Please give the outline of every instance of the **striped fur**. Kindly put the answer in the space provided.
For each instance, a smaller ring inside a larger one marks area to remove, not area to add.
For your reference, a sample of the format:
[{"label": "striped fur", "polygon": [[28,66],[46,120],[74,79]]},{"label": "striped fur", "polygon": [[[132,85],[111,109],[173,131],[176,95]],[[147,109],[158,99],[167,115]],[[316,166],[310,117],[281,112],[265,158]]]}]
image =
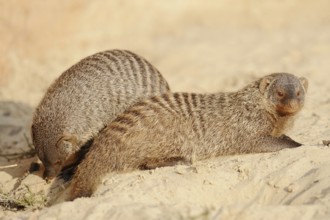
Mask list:
[{"label": "striped fur", "polygon": [[90,139],[96,136],[101,129],[118,115],[131,105],[140,99],[154,95],[158,95],[169,91],[169,87],[166,81],[157,69],[141,56],[126,50],[110,50],[92,55],[83,59],[63,73],[50,87],[35,111],[32,126],[32,134],[33,142],[39,157],[45,166],[45,172],[44,176],[48,178],[54,177],[63,166],[75,161],[75,154],[79,151],[80,147]]},{"label": "striped fur", "polygon": [[[290,74],[281,73],[267,76],[248,85],[241,90],[230,93],[203,94],[187,93],[168,93],[143,100],[135,104],[109,124],[99,135],[95,140],[85,158],[78,167],[72,181],[70,200],[80,197],[89,196],[93,193],[105,174],[116,171],[125,171],[142,168],[149,169],[181,163],[185,163],[217,156],[244,153],[253,153],[277,151],[284,148],[301,146],[300,144],[283,135],[294,115],[303,107],[305,94],[307,87],[307,81],[303,78],[298,78]],[[288,107],[286,116],[280,116],[277,107],[284,105]],[[278,91],[282,91],[285,97],[278,97]],[[294,107],[292,103],[299,103]]]}]

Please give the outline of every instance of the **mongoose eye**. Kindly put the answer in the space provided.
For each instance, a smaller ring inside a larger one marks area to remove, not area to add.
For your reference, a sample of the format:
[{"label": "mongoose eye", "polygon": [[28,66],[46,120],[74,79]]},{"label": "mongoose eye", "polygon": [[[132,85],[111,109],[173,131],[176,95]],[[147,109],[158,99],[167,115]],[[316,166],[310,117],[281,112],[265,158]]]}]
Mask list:
[{"label": "mongoose eye", "polygon": [[299,97],[301,94],[301,92],[299,91],[297,91],[296,95]]},{"label": "mongoose eye", "polygon": [[283,97],[284,95],[284,93],[280,91],[277,92],[278,97]]}]

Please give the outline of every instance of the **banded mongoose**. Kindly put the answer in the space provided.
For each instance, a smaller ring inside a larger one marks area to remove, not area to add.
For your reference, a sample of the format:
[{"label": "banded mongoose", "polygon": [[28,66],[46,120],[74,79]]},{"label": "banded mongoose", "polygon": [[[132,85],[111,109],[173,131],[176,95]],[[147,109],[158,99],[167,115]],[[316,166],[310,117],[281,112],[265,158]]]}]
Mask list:
[{"label": "banded mongoose", "polygon": [[283,134],[291,125],[295,116],[303,107],[308,84],[308,80],[286,73],[276,73],[264,77],[248,85],[237,92],[209,94],[181,93],[169,93],[148,98],[137,103],[132,106],[108,125],[96,138],[85,158],[78,166],[71,182],[72,186],[69,201],[79,197],[86,197],[91,196],[104,176],[110,172],[121,172],[136,169],[150,169],[163,166],[173,165],[180,162],[186,163],[222,155],[249,153],[272,152],[287,148],[297,147],[302,145]]},{"label": "banded mongoose", "polygon": [[169,91],[169,86],[158,70],[145,59],[138,55],[126,50],[108,50],[110,51],[100,52],[83,59],[64,72],[48,89],[42,100],[35,110],[31,131],[33,142],[38,156],[45,167],[44,178],[50,179],[56,176],[63,167],[71,164],[75,161],[80,148],[89,140],[97,135],[102,128],[131,105],[141,98],[164,93]]}]

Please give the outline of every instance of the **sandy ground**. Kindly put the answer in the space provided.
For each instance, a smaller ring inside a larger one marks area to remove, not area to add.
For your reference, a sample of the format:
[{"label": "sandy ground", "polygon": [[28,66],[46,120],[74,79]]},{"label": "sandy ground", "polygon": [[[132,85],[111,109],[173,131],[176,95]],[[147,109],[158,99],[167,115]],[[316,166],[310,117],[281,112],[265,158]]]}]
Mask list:
[{"label": "sandy ground", "polygon": [[[29,151],[29,128],[33,110],[52,81],[62,72],[80,59],[95,52],[115,48],[129,49],[142,55],[158,67],[168,81],[173,91],[211,92],[236,90],[256,78],[272,72],[285,71],[309,78],[309,88],[306,105],[289,135],[297,141],[304,143],[303,147],[274,153],[221,157],[198,162],[191,166],[179,166],[162,168],[150,171],[139,171],[123,174],[109,174],[92,198],[77,199],[73,202],[63,202],[41,209],[12,212],[0,207],[0,218],[7,219],[83,219],[289,219],[330,219],[330,148],[322,145],[322,140],[330,140],[330,95],[329,64],[330,56],[330,3],[325,0],[312,1],[302,0],[264,1],[251,0],[231,1],[121,1],[101,2],[69,1],[65,2],[33,0],[28,2],[0,0],[0,34],[1,38],[0,77],[0,154],[6,154]],[[59,184],[46,184],[40,177],[40,173],[24,175],[34,158],[8,161],[5,157],[0,157],[0,191],[12,195],[42,193],[37,199],[54,199],[60,189]],[[11,168],[5,166],[13,164],[18,166]]]}]

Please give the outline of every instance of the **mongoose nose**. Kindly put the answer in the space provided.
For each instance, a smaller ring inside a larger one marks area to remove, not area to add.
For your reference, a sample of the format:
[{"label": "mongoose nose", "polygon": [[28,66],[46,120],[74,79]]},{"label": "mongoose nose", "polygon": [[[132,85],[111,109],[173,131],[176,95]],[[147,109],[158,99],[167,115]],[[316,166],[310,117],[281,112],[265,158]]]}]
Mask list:
[{"label": "mongoose nose", "polygon": [[290,109],[294,112],[300,109],[300,104],[298,100],[296,99],[292,99],[290,100],[288,106],[289,104],[289,109]]},{"label": "mongoose nose", "polygon": [[59,172],[61,167],[59,164],[56,164],[52,166],[45,166],[45,169],[43,174],[43,178],[47,180],[48,181],[49,181],[55,178]]},{"label": "mongoose nose", "polygon": [[46,179],[47,182],[51,180],[56,176],[55,174],[55,170],[50,168],[46,168],[43,174],[43,178]]}]

